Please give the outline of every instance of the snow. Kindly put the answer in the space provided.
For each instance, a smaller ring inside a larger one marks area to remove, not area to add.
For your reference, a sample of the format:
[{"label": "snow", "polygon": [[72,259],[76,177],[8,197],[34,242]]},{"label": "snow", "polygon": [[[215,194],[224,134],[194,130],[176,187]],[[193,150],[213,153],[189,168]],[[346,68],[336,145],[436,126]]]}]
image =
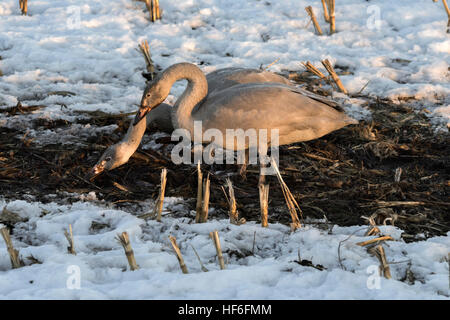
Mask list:
[{"label": "snow", "polygon": [[[142,2],[126,0],[101,1],[81,0],[36,1],[29,4],[29,16],[20,16],[17,0],[4,0],[0,5],[0,53],[2,57],[0,68],[4,74],[0,79],[0,107],[13,106],[19,100],[27,104],[42,104],[48,107],[35,112],[31,117],[67,118],[75,111],[101,110],[113,113],[134,111],[142,93],[144,82],[140,74],[144,69],[144,60],[136,48],[141,40],[148,39],[154,61],[164,69],[174,63],[185,61],[196,63],[206,72],[225,67],[238,66],[257,68],[279,59],[269,70],[276,72],[302,70],[301,62],[309,60],[321,69],[320,60],[328,57],[332,63],[349,69],[349,74],[340,76],[344,84],[351,93],[357,93],[366,85],[364,92],[372,96],[387,97],[395,101],[409,96],[419,100],[418,109],[427,108],[435,124],[444,128],[449,122],[449,63],[450,41],[445,31],[445,11],[441,5],[425,0],[411,2],[382,0],[371,3],[359,0],[342,0],[336,7],[337,33],[330,36],[316,36],[312,25],[308,23],[305,7],[312,4],[324,32],[326,28],[320,2],[291,0],[275,1],[252,0],[248,1],[205,0],[174,2],[162,0],[163,19],[153,24],[148,22],[148,15]],[[363,106],[349,102],[353,108],[347,109],[352,115],[368,117],[370,113]],[[48,94],[55,91],[70,91],[76,95],[63,97]],[[178,96],[183,89],[183,84],[178,84],[171,93]],[[17,115],[8,119],[12,126],[18,119],[30,116]]]},{"label": "snow", "polygon": [[[183,218],[175,218],[171,216],[174,211],[187,210],[183,199],[166,197],[162,222],[137,218],[133,213],[108,208],[107,204],[97,201],[95,195],[90,194],[86,200],[67,205],[32,203],[21,200],[8,202],[0,201],[0,205],[28,220],[17,224],[14,230],[13,243],[27,263],[25,267],[12,270],[4,242],[0,242],[0,297],[6,299],[247,299],[448,299],[448,263],[446,259],[450,245],[450,235],[407,244],[400,237],[402,231],[392,226],[381,227],[382,233],[395,238],[384,247],[391,266],[392,280],[380,279],[379,288],[371,288],[370,280],[374,273],[370,268],[378,269],[378,260],[355,243],[369,239],[363,236],[367,226],[334,227],[331,232],[310,224],[292,234],[288,226],[272,223],[266,229],[252,221],[238,227],[225,220],[214,219],[213,209],[209,223],[193,224],[194,212]],[[128,232],[139,270],[130,272],[123,249],[115,239],[116,235],[124,231]],[[214,245],[208,233],[217,229],[227,265],[225,270],[219,270]],[[168,240],[169,235],[175,236],[189,271],[187,275],[182,273]],[[68,244],[63,233],[70,223],[73,228],[76,256],[67,253]],[[80,289],[72,289],[67,284],[74,266],[80,270]],[[297,264],[299,252],[301,258],[328,268],[323,271]],[[408,267],[416,279],[413,285],[402,281]],[[196,249],[208,272],[202,272],[192,247]],[[104,225],[101,229],[91,229],[93,221]],[[29,255],[41,263],[29,265]],[[143,213],[154,204],[145,202]]]},{"label": "snow", "polygon": [[[442,5],[428,0],[380,0],[376,1],[340,0],[336,7],[337,34],[318,37],[308,21],[304,7],[312,5],[322,29],[326,30],[320,1],[292,0],[262,0],[236,1],[216,0],[160,1],[164,19],[151,24],[143,2],[127,0],[42,0],[28,2],[28,16],[21,16],[17,0],[2,0],[0,4],[0,71],[0,108],[12,107],[20,100],[23,105],[46,105],[30,114],[8,115],[0,112],[0,128],[15,128],[27,133],[37,143],[76,143],[98,133],[110,134],[117,126],[98,127],[78,124],[55,130],[34,130],[29,128],[30,119],[64,120],[73,121],[80,111],[102,111],[115,114],[135,111],[145,85],[141,73],[146,65],[136,47],[140,41],[148,39],[154,62],[164,68],[182,61],[197,63],[204,72],[232,66],[258,68],[279,59],[269,70],[276,72],[302,71],[301,62],[308,60],[322,70],[319,60],[328,58],[337,69],[348,68],[349,73],[340,77],[345,87],[353,94],[365,87],[363,93],[396,101],[411,97],[415,98],[418,112],[425,112],[437,127],[443,129],[450,123],[449,66],[450,41],[446,32],[446,15]],[[69,205],[28,201],[0,201],[0,208],[6,207],[29,221],[16,224],[12,241],[28,265],[12,271],[4,242],[0,240],[0,298],[7,299],[186,299],[449,299],[448,266],[446,259],[450,245],[450,235],[407,244],[399,237],[402,231],[394,227],[382,227],[383,234],[391,234],[395,240],[386,244],[386,252],[392,271],[393,280],[379,279],[379,289],[369,289],[368,282],[374,275],[368,271],[379,262],[356,243],[367,239],[364,226],[334,227],[330,233],[312,223],[293,233],[285,225],[271,224],[266,230],[253,221],[239,227],[215,218],[213,210],[208,224],[194,224],[183,199],[166,198],[162,224],[137,218],[138,209],[132,213],[111,208],[107,203],[98,201],[95,192],[79,196],[80,201]],[[357,119],[370,118],[370,113],[363,98],[351,98],[335,92],[334,97],[347,103],[346,111]],[[128,231],[140,270],[130,271],[122,248],[115,238],[117,233]],[[227,264],[226,270],[219,270],[214,247],[208,234],[218,229]],[[182,274],[168,241],[168,235],[176,236],[190,273]],[[71,223],[73,227],[77,256],[68,255],[64,231]],[[66,284],[77,267],[80,271],[81,289],[71,289]],[[299,251],[301,258],[326,267],[325,272],[297,264]],[[177,82],[167,100],[173,103],[185,86]],[[202,272],[191,246],[196,249],[209,272]],[[403,282],[408,270],[416,277],[414,283]],[[92,221],[106,225],[100,229],[91,229]],[[172,212],[183,212],[186,218],[175,218]],[[42,263],[30,265],[29,255]],[[55,91],[69,91],[75,95],[59,95]],[[154,203],[148,202],[143,206],[150,210]],[[146,147],[156,147],[151,141]],[[340,259],[337,252],[341,242]]]}]

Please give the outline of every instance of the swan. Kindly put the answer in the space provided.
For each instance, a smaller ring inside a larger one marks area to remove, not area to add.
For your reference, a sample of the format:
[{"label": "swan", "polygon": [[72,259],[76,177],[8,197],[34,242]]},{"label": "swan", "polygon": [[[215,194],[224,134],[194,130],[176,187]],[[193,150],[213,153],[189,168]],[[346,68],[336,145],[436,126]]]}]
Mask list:
[{"label": "swan", "polygon": [[[119,142],[107,148],[93,168],[88,173],[87,178],[92,179],[105,170],[111,170],[126,163],[132,155],[137,150],[148,125],[152,126],[161,131],[171,133],[174,128],[172,122],[172,106],[162,102],[159,106],[150,112],[146,113],[146,121],[141,121],[135,124],[133,119],[131,122],[127,132],[123,139]],[[210,94],[220,91],[238,84],[258,82],[269,82],[280,83],[288,86],[291,85],[289,80],[279,75],[270,72],[253,69],[232,67],[213,71],[206,76],[207,85]]]},{"label": "swan", "polygon": [[[226,129],[255,129],[259,136],[260,128],[268,131],[278,128],[278,145],[283,145],[315,139],[351,124],[357,124],[358,121],[346,115],[337,103],[323,97],[285,83],[265,82],[254,82],[238,84],[208,94],[208,81],[202,71],[195,65],[188,63],[179,63],[171,66],[158,75],[156,79],[145,88],[139,110],[133,123],[137,126],[150,110],[157,108],[167,97],[173,84],[178,80],[185,79],[189,82],[185,90],[175,103],[172,112],[172,124],[175,129],[187,129],[192,137],[194,133],[194,121],[201,121],[203,133],[209,129],[217,129],[223,133],[223,141],[213,140],[220,147],[230,149],[226,142]],[[231,148],[235,150],[247,149],[250,145],[234,143]],[[212,142],[204,138],[203,143]],[[271,143],[270,136],[267,144]]]}]

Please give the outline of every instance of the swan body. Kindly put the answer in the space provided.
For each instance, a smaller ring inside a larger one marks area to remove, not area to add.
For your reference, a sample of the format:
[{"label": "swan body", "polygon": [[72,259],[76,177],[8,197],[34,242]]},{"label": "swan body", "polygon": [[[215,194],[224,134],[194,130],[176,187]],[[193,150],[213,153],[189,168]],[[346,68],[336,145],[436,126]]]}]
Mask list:
[{"label": "swan body", "polygon": [[[171,133],[174,129],[172,115],[174,109],[170,104],[162,103],[157,106],[159,107],[146,114],[146,120],[135,124],[131,123],[126,134],[122,140],[106,149],[105,151],[88,175],[91,179],[105,170],[111,170],[127,162],[132,155],[137,149],[141,141],[147,127],[150,126],[165,132]],[[214,95],[218,92],[236,85],[244,83],[257,82],[272,82],[290,85],[290,81],[279,75],[269,72],[254,69],[236,68],[220,69],[210,73],[206,76],[206,85],[209,90],[209,95]]]},{"label": "swan body", "polygon": [[[255,129],[258,135],[260,129],[272,130],[277,128],[279,135],[278,145],[290,144],[296,142],[311,140],[319,137],[350,124],[357,124],[357,120],[348,117],[342,110],[336,102],[284,83],[267,82],[259,83],[241,83],[208,93],[208,82],[201,70],[193,64],[185,63],[179,63],[168,68],[161,74],[145,89],[141,103],[140,110],[135,119],[135,125],[151,110],[158,107],[163,100],[167,97],[173,84],[178,80],[185,79],[189,82],[184,92],[177,100],[172,110],[172,124],[175,129],[185,129],[194,135],[194,121],[202,121],[202,132],[211,129],[217,129],[223,133],[223,141],[213,141],[222,148],[230,148],[226,143],[226,129]],[[236,150],[248,148],[248,144],[240,145],[234,143],[231,148]],[[202,143],[209,143],[207,139]]]}]

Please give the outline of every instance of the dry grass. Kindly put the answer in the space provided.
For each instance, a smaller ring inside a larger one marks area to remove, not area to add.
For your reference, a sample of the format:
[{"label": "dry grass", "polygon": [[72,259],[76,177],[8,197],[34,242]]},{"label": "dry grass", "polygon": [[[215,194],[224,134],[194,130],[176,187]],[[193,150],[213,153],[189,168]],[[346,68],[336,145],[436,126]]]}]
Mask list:
[{"label": "dry grass", "polygon": [[151,56],[148,42],[149,41],[145,40],[140,44],[138,46],[140,51],[143,55],[146,63],[146,68],[151,80],[153,80],[156,74],[156,73],[153,61],[151,58]]},{"label": "dry grass", "polygon": [[225,185],[228,189],[228,197],[224,187],[222,185],[222,189],[226,198],[227,202],[229,206],[229,213],[230,223],[237,225],[240,225],[245,223],[247,221],[243,218],[239,219],[239,213],[237,209],[237,205],[233,186],[231,180],[227,177]]}]

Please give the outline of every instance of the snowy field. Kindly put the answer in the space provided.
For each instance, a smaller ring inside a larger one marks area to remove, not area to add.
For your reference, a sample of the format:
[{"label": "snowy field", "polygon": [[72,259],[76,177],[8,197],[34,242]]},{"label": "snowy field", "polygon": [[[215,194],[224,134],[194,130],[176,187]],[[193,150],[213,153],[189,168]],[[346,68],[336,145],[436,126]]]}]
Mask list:
[{"label": "snowy field", "polygon": [[[27,16],[21,16],[18,0],[2,0],[0,4],[0,71],[0,109],[15,106],[19,100],[24,105],[46,105],[30,114],[8,115],[0,112],[0,128],[14,128],[26,131],[30,118],[74,120],[76,111],[102,111],[116,114],[136,111],[145,83],[140,73],[146,68],[143,57],[136,49],[139,42],[148,40],[154,62],[163,68],[182,61],[197,63],[205,73],[231,66],[258,68],[279,59],[270,69],[274,72],[303,71],[301,62],[310,61],[321,69],[320,60],[327,58],[341,70],[349,71],[340,78],[350,93],[357,93],[364,88],[364,94],[390,99],[394,102],[413,99],[418,112],[426,112],[438,130],[446,131],[450,118],[450,38],[446,31],[447,16],[441,2],[435,4],[432,0],[392,1],[339,0],[336,7],[337,34],[317,37],[304,9],[311,4],[324,31],[321,1],[285,0],[252,0],[244,1],[220,0],[160,1],[164,19],[153,24],[148,21],[148,14],[143,3],[129,0],[29,0]],[[321,228],[315,223],[293,233],[284,225],[272,224],[265,230],[255,221],[236,227],[225,220],[215,220],[213,209],[208,224],[192,224],[195,212],[188,212],[183,199],[167,198],[162,223],[140,219],[135,216],[147,210],[127,212],[110,208],[111,204],[97,201],[95,196],[80,195],[80,201],[71,205],[0,200],[0,210],[5,207],[26,220],[15,225],[12,241],[26,262],[26,267],[12,270],[4,242],[0,238],[0,299],[331,299],[449,299],[449,265],[447,259],[450,246],[450,235],[407,244],[400,238],[401,230],[391,226],[380,228],[396,240],[385,244],[386,255],[391,266],[392,280],[375,277],[374,267],[380,262],[355,243],[369,239],[363,236],[367,226]],[[66,132],[28,132],[36,144],[73,142],[80,136],[90,136],[98,129],[106,133],[112,132],[116,126],[98,127],[78,124]],[[127,260],[115,236],[124,231],[128,232],[140,270],[127,272]],[[214,246],[208,234],[218,229],[227,265],[226,270],[219,270]],[[353,106],[347,109],[357,118],[371,117],[362,99],[349,99],[338,93],[338,97]],[[168,240],[168,234],[176,237],[190,273],[183,275]],[[67,255],[67,242],[63,233],[70,223],[73,227],[77,256]],[[74,271],[79,270],[81,289],[70,289],[67,284]],[[296,263],[300,258],[325,267],[323,271]],[[185,89],[181,82],[171,91],[170,102]],[[196,249],[208,272],[202,271],[192,248]],[[174,218],[173,212],[183,213],[191,218]],[[69,91],[71,95],[50,94],[59,91]],[[150,200],[143,206],[151,211],[153,204]],[[30,255],[39,262],[31,265]]]},{"label": "snowy field", "polygon": [[[92,202],[80,202],[67,206],[16,201],[9,203],[7,209],[29,220],[15,226],[14,242],[23,257],[32,257],[41,263],[10,271],[10,262],[3,243],[0,244],[0,296],[9,299],[153,299],[449,299],[448,264],[445,259],[450,245],[450,235],[407,244],[400,240],[401,230],[388,226],[380,228],[382,232],[393,237],[397,241],[390,241],[385,250],[390,263],[393,281],[377,277],[378,260],[355,243],[372,238],[362,236],[368,227],[359,226],[342,228],[337,226],[323,230],[310,225],[292,234],[287,226],[276,224],[263,228],[253,222],[238,226],[232,225],[226,220],[213,220],[204,224],[193,224],[194,210],[189,218],[170,218],[171,213],[185,210],[182,199],[170,198],[165,201],[162,224],[153,220],[145,221],[130,213],[109,209],[104,204]],[[139,270],[129,271],[123,248],[115,239],[116,235],[124,231],[129,233]],[[209,237],[209,232],[218,230],[226,262],[226,270],[219,270],[214,244]],[[168,239],[169,235],[175,236],[190,274],[182,274]],[[67,241],[62,231],[72,225],[77,256],[67,254]],[[324,271],[297,264],[299,252],[301,259],[326,267]],[[80,277],[80,289],[69,289],[73,285],[74,265]],[[197,251],[203,264],[209,271],[203,272],[192,247]],[[93,230],[91,226],[94,221],[103,228]],[[6,202],[0,202],[2,208]]]}]

